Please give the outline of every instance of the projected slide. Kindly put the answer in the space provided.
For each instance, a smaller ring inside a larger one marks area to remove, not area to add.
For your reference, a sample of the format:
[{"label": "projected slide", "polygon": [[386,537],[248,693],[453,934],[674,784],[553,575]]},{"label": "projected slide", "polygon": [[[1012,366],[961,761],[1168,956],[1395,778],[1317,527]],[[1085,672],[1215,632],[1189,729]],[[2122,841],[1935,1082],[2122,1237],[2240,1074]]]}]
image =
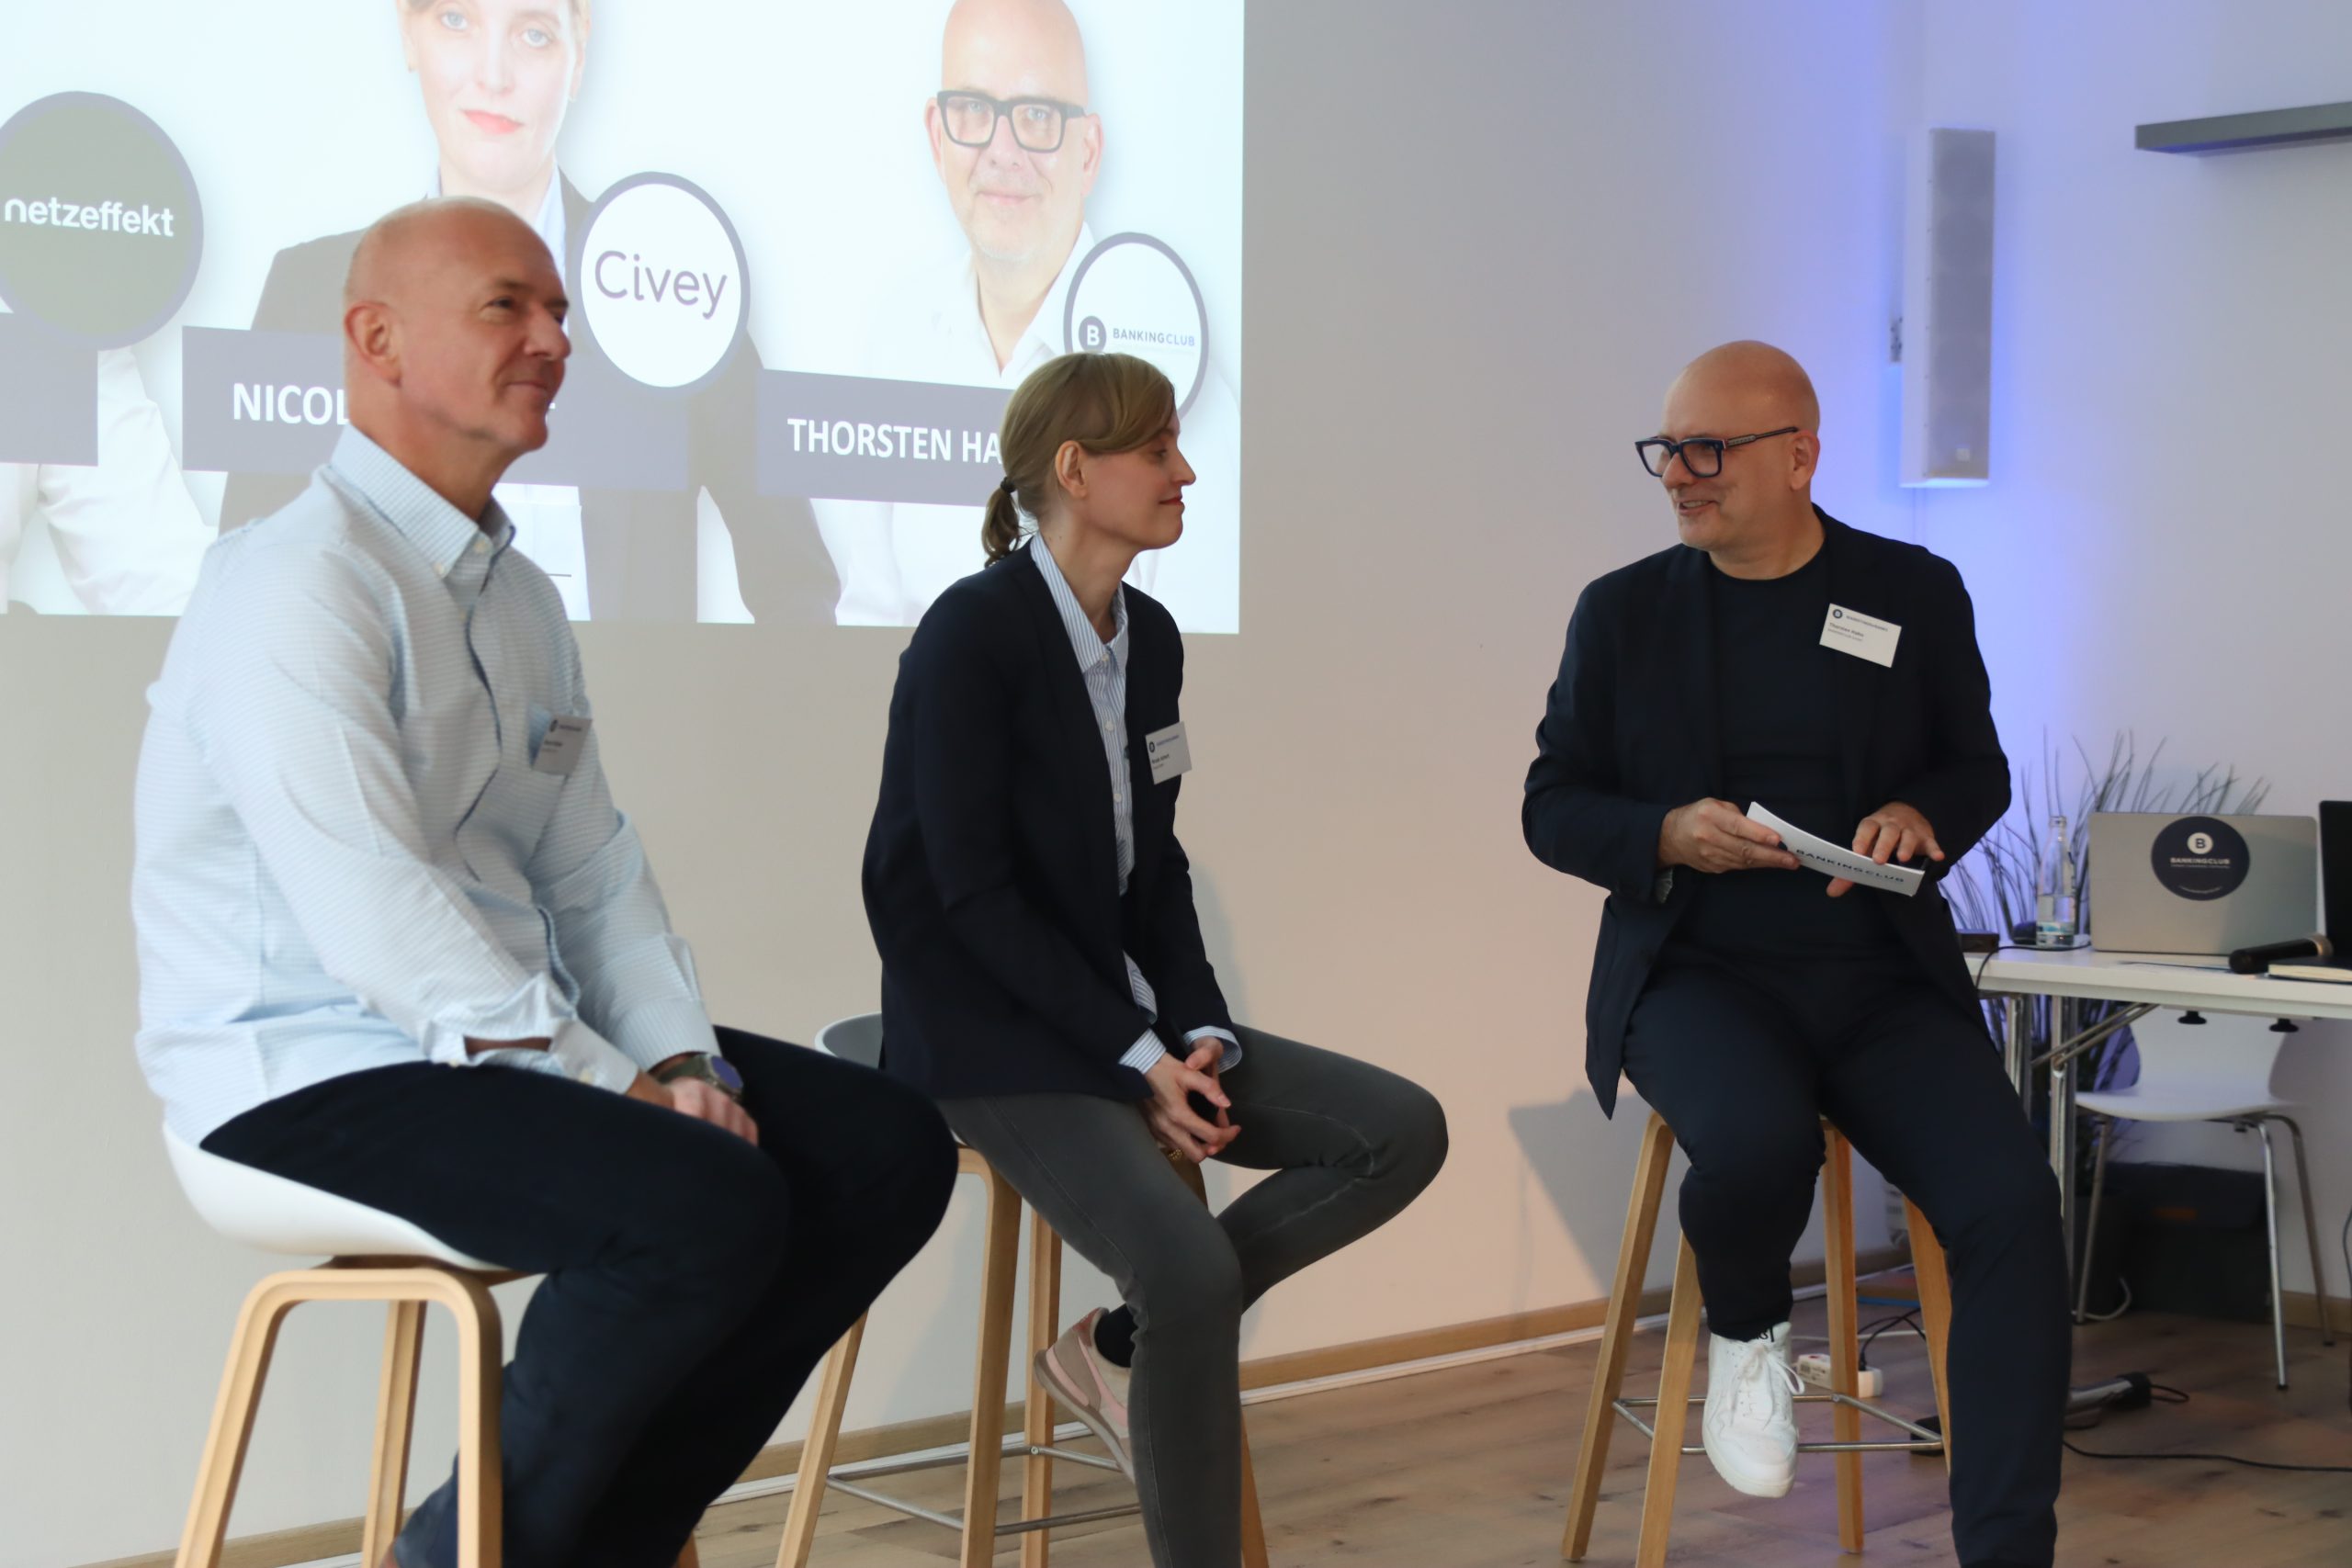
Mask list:
[{"label": "projected slide", "polygon": [[252,0],[231,14],[166,0],[44,9],[0,62],[0,606],[45,614],[174,614],[215,534],[262,519],[302,491],[346,422],[339,342],[343,276],[362,230],[384,211],[434,193],[486,196],[529,220],[566,272],[572,351],[546,447],[517,463],[498,492],[525,551],[554,578],[574,619],[910,626],[945,585],[979,567],[981,503],[1002,477],[995,436],[1006,398],[1032,368],[1061,352],[1126,351],[1158,363],[1175,385],[1193,486],[1182,540],[1138,559],[1132,577],[1194,632],[1239,629],[1242,0]]}]

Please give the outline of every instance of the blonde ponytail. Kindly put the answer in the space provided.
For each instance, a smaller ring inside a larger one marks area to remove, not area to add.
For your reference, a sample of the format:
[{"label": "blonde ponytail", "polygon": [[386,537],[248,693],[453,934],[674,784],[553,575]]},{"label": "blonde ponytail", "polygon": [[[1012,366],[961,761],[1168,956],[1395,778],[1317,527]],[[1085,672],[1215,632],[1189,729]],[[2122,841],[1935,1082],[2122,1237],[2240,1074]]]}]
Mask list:
[{"label": "blonde ponytail", "polygon": [[991,492],[987,502],[981,533],[987,565],[992,565],[1014,553],[1021,536],[1020,511],[1015,500],[1012,481],[1009,479]]}]

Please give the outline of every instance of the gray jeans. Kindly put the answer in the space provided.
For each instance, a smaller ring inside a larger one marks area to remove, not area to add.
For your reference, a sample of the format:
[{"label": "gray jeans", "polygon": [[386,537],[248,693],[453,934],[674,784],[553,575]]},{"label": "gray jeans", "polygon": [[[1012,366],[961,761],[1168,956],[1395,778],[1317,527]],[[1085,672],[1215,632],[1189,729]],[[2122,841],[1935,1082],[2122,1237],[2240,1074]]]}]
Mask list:
[{"label": "gray jeans", "polygon": [[1242,1312],[1274,1283],[1363,1236],[1404,1209],[1435,1177],[1448,1150],[1443,1111],[1427,1090],[1388,1071],[1247,1027],[1237,1029],[1244,1058],[1223,1080],[1239,1134],[1219,1158],[1237,1166],[1276,1172],[1214,1216],[1203,1207],[1154,1140],[1136,1104],[1082,1095],[1040,1094],[944,1100],[940,1106],[956,1134],[989,1160],[1072,1247],[1113,1280],[1136,1319],[1129,1429],[1146,1536],[1156,1568],[1238,1568],[1240,1562],[1238,1325]]}]

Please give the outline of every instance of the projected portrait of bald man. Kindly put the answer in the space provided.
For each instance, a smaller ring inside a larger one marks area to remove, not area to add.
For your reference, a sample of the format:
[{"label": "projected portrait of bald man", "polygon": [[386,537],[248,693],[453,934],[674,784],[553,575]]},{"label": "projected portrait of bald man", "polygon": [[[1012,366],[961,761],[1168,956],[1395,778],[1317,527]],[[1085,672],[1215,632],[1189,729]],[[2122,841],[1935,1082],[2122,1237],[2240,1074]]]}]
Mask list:
[{"label": "projected portrait of bald man", "polygon": [[[913,278],[882,304],[869,331],[870,376],[1011,389],[1045,362],[1068,351],[1064,309],[1076,269],[1097,244],[1086,210],[1113,142],[1090,79],[1088,42],[1065,0],[955,0],[943,28],[939,87],[921,107],[931,162],[967,248],[950,265]],[[843,618],[911,625],[944,587],[982,565],[978,507],[834,502],[826,506],[828,538],[844,570]],[[1238,412],[1231,389],[1211,367],[1182,427],[1198,475],[1182,547],[1139,557],[1129,579],[1162,597],[1186,630],[1232,630],[1231,593],[1186,580],[1185,565],[1228,560],[1238,520]],[[1156,131],[1181,137],[1183,126],[1155,127]],[[1130,193],[1148,210],[1150,192]]]},{"label": "projected portrait of bald man", "polygon": [[[806,501],[757,493],[752,429],[758,356],[746,341],[718,376],[694,394],[689,412],[688,486],[677,491],[581,490],[565,484],[504,484],[498,497],[517,526],[517,545],[556,581],[571,619],[695,621],[713,595],[698,575],[698,506],[707,491],[729,537],[741,604],[759,622],[831,623],[840,587]],[[383,193],[388,209],[420,196],[481,196],[515,211],[568,268],[571,238],[587,223],[594,203],[563,174],[557,159],[560,136],[586,78],[594,11],[590,0],[392,0],[403,65],[414,76],[437,156],[424,188]],[[277,254],[254,315],[255,330],[339,333],[342,282],[360,234],[356,230],[289,247]],[[303,489],[307,476],[232,476],[220,514],[224,530],[270,513]],[[610,371],[581,315],[571,317],[573,381]],[[580,280],[566,278],[575,301]]]},{"label": "projected portrait of bald man", "polygon": [[[1041,306],[1055,292],[1081,238],[1088,238],[1083,206],[1102,164],[1102,118],[1090,111],[1084,46],[1075,21],[1060,0],[964,0],[949,13],[941,91],[924,110],[932,156],[959,224],[971,243],[972,302],[995,369],[1004,374],[1017,358],[1047,358],[1059,352],[1057,320],[1040,322]],[[1034,366],[1024,362],[1010,376],[1013,384]]]}]

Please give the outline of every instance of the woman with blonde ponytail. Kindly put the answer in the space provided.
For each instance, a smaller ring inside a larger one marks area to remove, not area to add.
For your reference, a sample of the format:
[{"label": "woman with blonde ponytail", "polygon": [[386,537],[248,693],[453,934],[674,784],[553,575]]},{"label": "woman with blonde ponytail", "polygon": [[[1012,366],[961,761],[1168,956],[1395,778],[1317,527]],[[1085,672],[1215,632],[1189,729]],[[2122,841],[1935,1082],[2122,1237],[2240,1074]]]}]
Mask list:
[{"label": "woman with blonde ponytail", "polygon": [[[1443,1111],[1424,1089],[1389,1072],[1235,1022],[1204,952],[1187,859],[1173,831],[1177,795],[1192,760],[1179,708],[1184,646],[1166,608],[1123,580],[1136,554],[1178,543],[1192,470],[1182,457],[1173,389],[1157,368],[1125,355],[1072,355],[1040,367],[1011,398],[1000,434],[1006,476],[988,499],[982,537],[989,565],[945,590],[924,616],[901,660],[862,884],[883,968],[884,1069],[935,1097],[951,1125],[1121,1291],[1119,1308],[1088,1313],[1037,1360],[1038,1376],[1138,1483],[1145,1534],[1157,1568],[1239,1568],[1238,1320],[1264,1290],[1398,1213],[1434,1177],[1447,1151]],[[1273,1173],[1218,1214],[1206,1212],[1170,1162],[1215,1159]]]}]

